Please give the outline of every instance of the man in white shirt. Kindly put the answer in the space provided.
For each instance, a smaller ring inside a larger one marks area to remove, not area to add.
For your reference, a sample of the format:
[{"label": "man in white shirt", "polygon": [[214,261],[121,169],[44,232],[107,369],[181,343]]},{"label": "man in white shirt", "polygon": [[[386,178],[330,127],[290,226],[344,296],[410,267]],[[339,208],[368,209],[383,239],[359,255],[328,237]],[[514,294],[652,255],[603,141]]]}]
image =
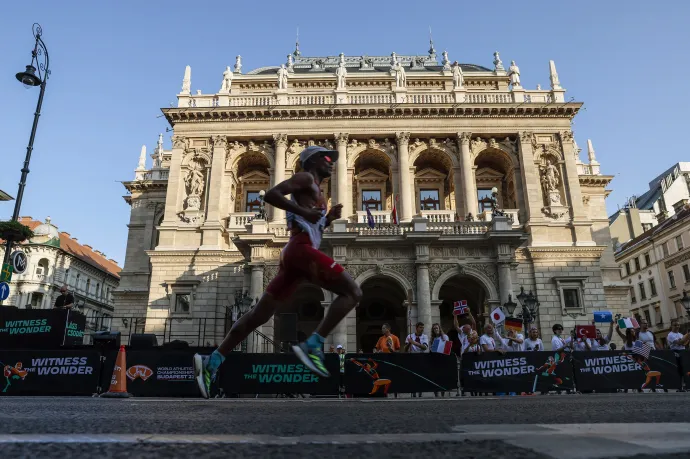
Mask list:
[{"label": "man in white shirt", "polygon": [[493,323],[489,323],[484,326],[484,334],[480,338],[480,344],[484,352],[498,352],[502,354],[506,352],[505,347],[500,336],[496,332]]},{"label": "man in white shirt", "polygon": [[502,339],[503,343],[509,352],[520,352],[524,350],[524,337],[521,333],[517,333],[513,330],[508,330],[506,338]]},{"label": "man in white shirt", "polygon": [[424,325],[422,322],[418,322],[416,325],[415,333],[409,334],[406,339],[406,347],[408,348],[408,352],[413,353],[422,353],[428,351],[429,345],[428,336],[423,333],[424,329]]},{"label": "man in white shirt", "polygon": [[690,334],[684,335],[680,333],[680,325],[678,320],[674,319],[671,323],[671,330],[667,337],[667,343],[670,349],[676,351],[681,351],[685,350],[687,345],[690,338]]}]

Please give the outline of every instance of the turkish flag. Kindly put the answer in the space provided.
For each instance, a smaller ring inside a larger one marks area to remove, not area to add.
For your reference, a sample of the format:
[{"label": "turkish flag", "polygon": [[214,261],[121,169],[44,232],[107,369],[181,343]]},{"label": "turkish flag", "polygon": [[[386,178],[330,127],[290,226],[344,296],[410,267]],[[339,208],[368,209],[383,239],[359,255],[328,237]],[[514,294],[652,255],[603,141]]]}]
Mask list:
[{"label": "turkish flag", "polygon": [[576,337],[584,339],[588,338],[595,339],[596,337],[596,326],[592,325],[577,325],[576,328]]}]

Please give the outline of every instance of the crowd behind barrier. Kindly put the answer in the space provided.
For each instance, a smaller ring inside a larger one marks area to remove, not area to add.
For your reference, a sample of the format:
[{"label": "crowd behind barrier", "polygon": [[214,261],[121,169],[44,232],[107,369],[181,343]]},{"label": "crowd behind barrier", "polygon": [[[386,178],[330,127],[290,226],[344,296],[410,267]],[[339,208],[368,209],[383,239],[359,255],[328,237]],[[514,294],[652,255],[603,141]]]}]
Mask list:
[{"label": "crowd behind barrier", "polygon": [[[549,351],[475,354],[465,355],[458,370],[456,356],[435,353],[417,354],[394,353],[346,354],[341,378],[338,354],[328,354],[326,363],[332,378],[321,378],[308,371],[293,354],[264,354],[230,353],[222,367],[214,387],[214,395],[229,396],[264,394],[308,394],[322,396],[337,396],[342,393],[358,396],[382,396],[388,394],[430,392],[449,392],[459,390],[469,393],[509,393],[522,394],[581,391],[614,392],[619,390],[664,389],[678,390],[690,382],[690,356],[687,351],[677,352],[665,350],[651,352],[647,358],[623,351],[557,353]],[[0,350],[0,364],[3,368],[4,379],[0,381],[0,395],[90,395],[107,391],[113,372],[117,350],[100,350],[92,345],[50,350],[24,349]],[[192,348],[176,349],[159,347],[147,349],[131,349],[126,352],[127,389],[133,396],[199,397],[193,371],[192,358],[195,353],[210,353],[212,348]]]}]

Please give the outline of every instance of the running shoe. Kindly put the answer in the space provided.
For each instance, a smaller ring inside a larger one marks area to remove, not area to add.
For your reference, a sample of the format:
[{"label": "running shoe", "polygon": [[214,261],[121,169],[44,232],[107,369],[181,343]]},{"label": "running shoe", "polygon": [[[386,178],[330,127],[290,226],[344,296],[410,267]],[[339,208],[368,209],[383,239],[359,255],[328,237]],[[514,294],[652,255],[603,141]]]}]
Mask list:
[{"label": "running shoe", "polygon": [[210,387],[212,379],[211,373],[207,370],[206,365],[209,357],[198,354],[195,354],[193,359],[194,365],[194,374],[200,391],[203,398],[208,399],[210,398]]},{"label": "running shoe", "polygon": [[325,356],[323,352],[320,348],[310,348],[305,341],[292,347],[293,351],[303,364],[309,368],[314,373],[323,377],[330,377],[330,374],[325,366]]}]

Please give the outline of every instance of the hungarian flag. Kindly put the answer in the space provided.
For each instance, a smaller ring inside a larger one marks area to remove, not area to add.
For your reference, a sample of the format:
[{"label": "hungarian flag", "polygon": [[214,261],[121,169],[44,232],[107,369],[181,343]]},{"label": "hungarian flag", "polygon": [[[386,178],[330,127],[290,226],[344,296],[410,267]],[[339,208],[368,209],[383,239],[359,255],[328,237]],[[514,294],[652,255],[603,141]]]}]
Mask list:
[{"label": "hungarian flag", "polygon": [[452,347],[452,341],[444,341],[440,338],[436,338],[432,343],[431,352],[445,354],[450,355]]},{"label": "hungarian flag", "polygon": [[391,216],[391,219],[392,223],[397,225],[398,223],[397,207],[397,203],[398,197],[396,196],[394,201],[393,208]]},{"label": "hungarian flag", "polygon": [[497,325],[501,323],[505,320],[505,316],[503,312],[500,307],[495,309],[491,312],[491,319],[493,323]]},{"label": "hungarian flag", "polygon": [[371,213],[369,208],[366,209],[367,222],[368,226],[373,229],[375,226],[375,221],[373,216]]},{"label": "hungarian flag", "polygon": [[523,330],[522,329],[522,322],[520,319],[512,318],[507,318],[506,317],[504,326],[506,330],[510,330],[514,331],[518,333]]},{"label": "hungarian flag", "polygon": [[632,318],[622,318],[618,320],[618,325],[620,329],[635,329],[639,328],[639,325],[636,319],[634,317]]},{"label": "hungarian flag", "polygon": [[470,313],[469,308],[467,305],[467,301],[465,300],[462,300],[454,302],[454,307],[453,314],[456,315],[460,316],[461,315],[466,315]]},{"label": "hungarian flag", "polygon": [[576,329],[576,336],[581,339],[586,340],[587,338],[596,339],[596,326],[592,325],[579,325],[575,327]]}]

